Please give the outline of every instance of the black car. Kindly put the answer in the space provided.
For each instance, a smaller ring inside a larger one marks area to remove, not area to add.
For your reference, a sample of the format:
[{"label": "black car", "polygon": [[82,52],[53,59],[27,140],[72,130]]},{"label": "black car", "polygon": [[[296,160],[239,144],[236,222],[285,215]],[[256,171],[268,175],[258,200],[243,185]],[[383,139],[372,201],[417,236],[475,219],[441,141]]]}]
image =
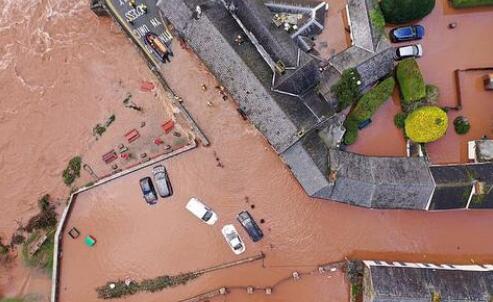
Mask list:
[{"label": "black car", "polygon": [[237,219],[249,235],[251,237],[252,241],[256,242],[262,239],[263,237],[263,233],[248,211],[242,211],[237,215]]},{"label": "black car", "polygon": [[408,26],[398,27],[391,30],[389,34],[391,41],[395,43],[398,42],[410,41],[422,39],[424,37],[425,31],[424,27],[420,25],[412,25]]},{"label": "black car", "polygon": [[157,203],[157,196],[156,191],[150,177],[145,177],[141,179],[140,179],[139,183],[145,200],[148,204],[152,205]]}]

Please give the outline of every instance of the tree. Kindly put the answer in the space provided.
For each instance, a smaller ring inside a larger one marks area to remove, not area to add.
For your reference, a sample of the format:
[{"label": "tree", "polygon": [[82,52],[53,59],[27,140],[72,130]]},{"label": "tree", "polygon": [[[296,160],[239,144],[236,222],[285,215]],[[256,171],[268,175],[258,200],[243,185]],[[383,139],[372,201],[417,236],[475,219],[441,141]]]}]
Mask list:
[{"label": "tree", "polygon": [[435,0],[382,0],[380,4],[383,14],[387,23],[397,24],[406,23],[415,20],[422,19],[432,11],[435,5]]},{"label": "tree", "polygon": [[344,71],[339,81],[331,87],[331,91],[335,94],[338,100],[338,110],[343,110],[354,103],[360,96],[360,91],[361,79],[360,75],[356,69],[352,68]]}]

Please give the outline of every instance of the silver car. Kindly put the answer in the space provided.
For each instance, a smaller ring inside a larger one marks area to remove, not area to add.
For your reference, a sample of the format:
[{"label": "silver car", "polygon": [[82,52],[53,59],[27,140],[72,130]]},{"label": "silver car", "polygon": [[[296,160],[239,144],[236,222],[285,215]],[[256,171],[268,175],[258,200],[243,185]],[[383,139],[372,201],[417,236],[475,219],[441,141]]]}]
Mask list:
[{"label": "silver car", "polygon": [[396,48],[395,56],[397,60],[401,60],[407,58],[417,58],[422,56],[423,54],[423,49],[421,44],[417,44],[413,45],[408,45]]},{"label": "silver car", "polygon": [[173,192],[169,179],[165,166],[159,165],[154,167],[152,171],[155,184],[156,184],[156,188],[160,196],[164,198],[170,196],[174,193]]}]

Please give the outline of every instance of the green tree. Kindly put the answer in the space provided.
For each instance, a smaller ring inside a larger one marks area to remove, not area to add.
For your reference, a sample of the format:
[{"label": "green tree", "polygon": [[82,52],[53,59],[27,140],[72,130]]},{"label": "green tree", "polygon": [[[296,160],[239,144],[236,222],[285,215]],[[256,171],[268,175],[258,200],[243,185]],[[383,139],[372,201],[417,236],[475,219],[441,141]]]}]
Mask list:
[{"label": "green tree", "polygon": [[387,23],[398,24],[406,23],[415,20],[421,19],[428,15],[433,9],[435,5],[435,0],[382,0],[380,4],[383,14]]},{"label": "green tree", "polygon": [[343,110],[354,103],[360,96],[360,91],[361,79],[360,75],[356,69],[352,68],[344,71],[339,81],[331,87],[331,91],[335,94],[338,100],[338,110]]}]

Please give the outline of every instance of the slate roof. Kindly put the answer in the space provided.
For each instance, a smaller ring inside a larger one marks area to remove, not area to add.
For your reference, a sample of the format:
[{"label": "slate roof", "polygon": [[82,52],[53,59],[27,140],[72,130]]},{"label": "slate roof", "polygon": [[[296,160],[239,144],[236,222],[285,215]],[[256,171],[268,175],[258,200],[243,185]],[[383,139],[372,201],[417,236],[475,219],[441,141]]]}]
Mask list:
[{"label": "slate roof", "polygon": [[458,165],[432,166],[430,169],[437,186],[435,195],[434,195],[430,205],[430,209],[440,209],[463,208],[467,207],[467,201],[474,182],[478,181],[484,183],[486,194],[473,197],[469,205],[470,208],[493,208],[493,174],[493,163],[481,163],[477,164]]},{"label": "slate roof", "polygon": [[370,157],[333,149],[329,153],[329,164],[333,179],[333,189],[330,195],[330,199],[348,202],[355,205],[376,208],[393,208],[426,209],[433,192],[435,185],[426,161],[420,158],[386,157]]},{"label": "slate roof", "polygon": [[377,265],[366,265],[364,275],[364,302],[428,302],[433,301],[433,293],[439,294],[442,302],[490,302],[493,294],[493,272],[491,266],[454,266],[444,265],[440,266],[428,264],[408,264],[404,267],[399,266]]}]

